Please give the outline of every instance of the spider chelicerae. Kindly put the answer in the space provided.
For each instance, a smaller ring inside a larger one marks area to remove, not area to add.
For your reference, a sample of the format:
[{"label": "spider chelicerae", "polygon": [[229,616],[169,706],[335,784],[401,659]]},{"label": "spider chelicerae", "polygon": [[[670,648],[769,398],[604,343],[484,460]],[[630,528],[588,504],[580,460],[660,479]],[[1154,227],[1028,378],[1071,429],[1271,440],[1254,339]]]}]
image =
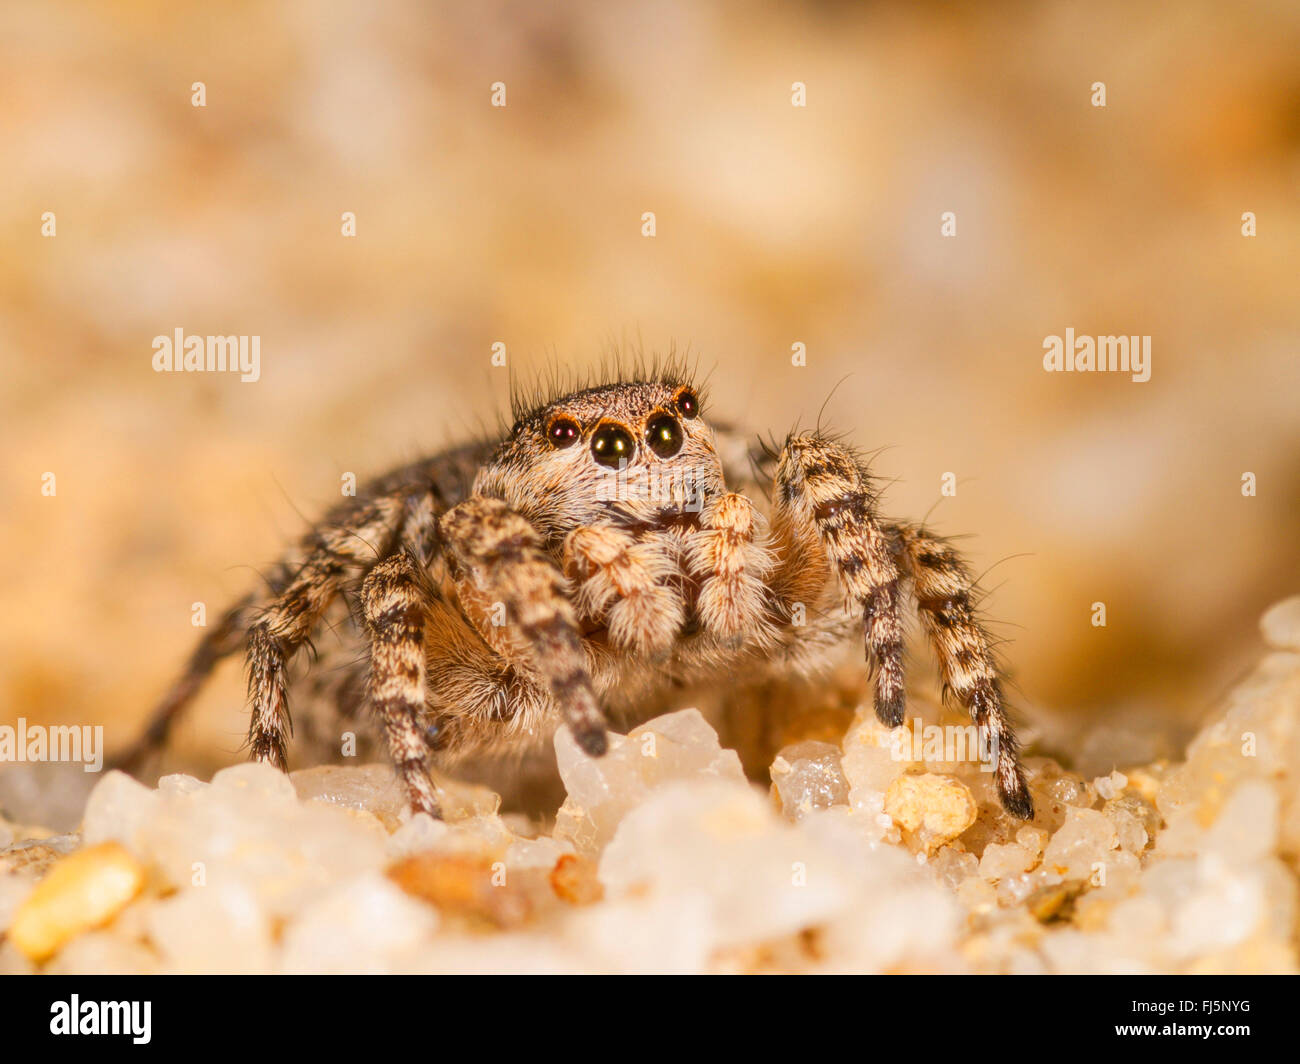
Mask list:
[{"label": "spider chelicerae", "polygon": [[586,755],[599,758],[608,746],[602,702],[714,677],[815,674],[847,638],[862,638],[873,674],[875,714],[889,727],[904,722],[904,612],[910,599],[936,655],[945,687],[968,711],[994,761],[995,782],[1004,808],[1025,820],[1034,814],[989,637],[977,614],[974,580],[952,545],[917,524],[884,520],[877,511],[878,495],[862,459],[839,439],[819,430],[791,432],[781,445],[747,445],[709,423],[702,392],[683,363],[673,360],[592,382],[513,396],[514,425],[496,437],[449,450],[379,477],[326,515],[267,575],[268,592],[238,602],[201,642],[142,738],[120,762],[131,766],[165,742],[170,725],[220,660],[245,648],[251,719],[248,740],[252,758],[288,767],[290,662],[337,612],[359,649],[336,688],[345,697],[372,707],[413,810],[441,813],[429,768],[543,740],[564,723]]}]

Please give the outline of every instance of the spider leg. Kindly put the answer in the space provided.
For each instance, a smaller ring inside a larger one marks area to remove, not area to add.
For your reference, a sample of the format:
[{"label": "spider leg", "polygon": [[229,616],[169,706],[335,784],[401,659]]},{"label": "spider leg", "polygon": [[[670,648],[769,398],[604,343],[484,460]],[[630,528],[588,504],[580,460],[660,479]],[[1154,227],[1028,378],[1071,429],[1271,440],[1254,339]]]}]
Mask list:
[{"label": "spider leg", "polygon": [[565,576],[543,548],[540,533],[523,517],[500,500],[484,496],[474,496],[449,510],[439,522],[454,576],[471,584],[484,602],[502,604],[509,628],[521,639],[533,671],[541,677],[580,747],[591,756],[603,756],[607,746],[605,720],[595,695],[574,607],[567,597]]},{"label": "spider leg", "polygon": [[309,554],[272,604],[263,609],[247,631],[248,686],[251,718],[248,738],[252,759],[271,763],[287,771],[287,742],[292,730],[287,695],[289,661],[307,640],[349,575],[372,564],[389,553],[405,512],[402,496],[383,496],[348,514],[348,520],[309,537]]},{"label": "spider leg", "polygon": [[696,607],[702,627],[726,639],[738,640],[747,635],[761,645],[766,642],[765,635],[770,635],[765,579],[772,567],[771,554],[755,539],[766,530],[748,497],[736,492],[710,497],[701,512],[700,531],[689,537],[686,558],[687,570],[701,581]]},{"label": "spider leg", "polygon": [[383,724],[392,759],[404,785],[413,810],[440,817],[440,809],[435,789],[428,774],[428,749],[424,722],[426,703],[426,664],[424,634],[430,606],[417,561],[404,550],[389,557],[371,569],[362,585],[362,607],[371,642],[371,701]]},{"label": "spider leg", "polygon": [[865,469],[848,449],[819,433],[788,436],[777,462],[773,523],[777,545],[796,545],[785,563],[802,571],[781,578],[789,587],[808,589],[807,571],[823,563],[829,564],[849,602],[862,609],[866,655],[875,670],[875,711],[881,722],[892,727],[903,723],[905,704],[903,654],[904,642],[899,571],[875,511],[876,497]]},{"label": "spider leg", "polygon": [[575,584],[575,607],[581,619],[606,629],[612,644],[639,653],[658,655],[667,654],[685,619],[685,603],[673,580],[679,573],[674,552],[661,537],[640,539],[629,531],[609,526],[577,528],[566,537],[563,550],[565,570]]},{"label": "spider leg", "polygon": [[989,637],[977,617],[974,600],[976,589],[969,571],[953,546],[919,526],[899,524],[887,526],[896,555],[911,577],[918,610],[924,628],[938,658],[944,682],[966,708],[995,757],[996,784],[1004,807],[1015,816],[1028,821],[1035,814],[1018,753],[1018,743],[1004,706],[996,661]]}]

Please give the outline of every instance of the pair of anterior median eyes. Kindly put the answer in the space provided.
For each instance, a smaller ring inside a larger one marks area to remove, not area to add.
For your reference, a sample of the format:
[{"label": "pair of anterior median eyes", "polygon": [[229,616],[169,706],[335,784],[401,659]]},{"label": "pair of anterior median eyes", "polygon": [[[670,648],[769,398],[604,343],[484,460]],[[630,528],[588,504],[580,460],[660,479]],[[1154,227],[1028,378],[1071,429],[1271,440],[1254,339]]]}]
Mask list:
[{"label": "pair of anterior median eyes", "polygon": [[[591,436],[590,449],[597,464],[617,469],[622,463],[631,461],[636,451],[636,442],[630,432],[623,426],[612,422],[601,422]],[[664,459],[673,457],[680,450],[684,440],[684,433],[680,422],[670,413],[662,411],[652,415],[645,425],[645,441],[653,453]],[[582,428],[576,421],[562,414],[551,419],[546,431],[548,441],[557,449],[570,447],[581,438]],[[684,387],[675,394],[672,406],[683,419],[694,419],[699,413],[698,395]]]}]

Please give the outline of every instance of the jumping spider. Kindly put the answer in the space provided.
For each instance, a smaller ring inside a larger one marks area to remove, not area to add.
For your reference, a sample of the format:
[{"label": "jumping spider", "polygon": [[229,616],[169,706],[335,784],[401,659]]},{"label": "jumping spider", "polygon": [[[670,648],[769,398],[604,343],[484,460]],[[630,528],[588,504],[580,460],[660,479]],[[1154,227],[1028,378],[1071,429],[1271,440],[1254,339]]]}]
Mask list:
[{"label": "jumping spider", "polygon": [[967,709],[995,757],[995,779],[1003,806],[1020,819],[1034,815],[989,640],[975,612],[973,579],[953,547],[921,526],[882,520],[871,478],[856,453],[820,431],[793,432],[780,447],[735,447],[704,418],[704,395],[676,363],[568,391],[513,398],[514,425],[498,438],[446,451],[383,476],[331,512],[268,575],[270,593],[238,603],[204,639],[125,763],[164,743],[170,724],[220,660],[246,647],[252,758],[287,768],[289,663],[337,611],[364,651],[346,673],[354,699],[372,706],[413,809],[440,815],[429,766],[544,738],[563,722],[588,756],[600,757],[608,746],[602,699],[703,678],[816,672],[836,645],[860,630],[874,675],[875,714],[889,727],[904,721],[904,601],[909,590],[948,689]]}]

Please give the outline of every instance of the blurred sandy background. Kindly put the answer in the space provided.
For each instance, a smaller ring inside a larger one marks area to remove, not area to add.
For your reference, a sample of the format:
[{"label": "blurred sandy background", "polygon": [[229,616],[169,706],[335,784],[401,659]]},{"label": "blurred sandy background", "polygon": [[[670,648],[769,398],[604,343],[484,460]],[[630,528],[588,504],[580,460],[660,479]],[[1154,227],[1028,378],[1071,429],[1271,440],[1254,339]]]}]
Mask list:
[{"label": "blurred sandy background", "polygon": [[[945,471],[960,485],[931,515],[940,532],[958,533],[989,586],[1025,716],[1066,727],[1105,720],[1179,739],[1256,651],[1255,619],[1267,604],[1300,588],[1300,64],[1300,7],[1291,2],[876,4],[221,3],[43,1],[0,5],[0,433],[0,597],[0,718],[109,724],[110,746],[127,740],[195,640],[190,604],[206,601],[211,619],[338,490],[343,472],[373,473],[494,421],[507,393],[507,371],[490,365],[491,344],[505,342],[511,367],[594,360],[610,338],[691,347],[712,370],[713,410],[780,433],[826,406],[827,419],[878,455],[892,513],[919,518],[936,503]],[[1153,379],[1044,373],[1042,339],[1070,326],[1082,334],[1152,334]],[[192,334],[260,334],[262,379],[153,373],[151,339],[180,327]],[[244,731],[239,670],[224,669],[182,741],[232,758]],[[940,237],[940,214],[956,211],[958,236]],[[1241,212],[1257,213],[1258,237],[1241,236]],[[1108,107],[1090,106],[1092,82],[1106,82]],[[506,82],[508,107],[489,106],[494,81]],[[342,212],[356,212],[357,238],[340,236]],[[641,236],[641,212],[656,212],[658,236]],[[790,106],[794,81],[807,83],[807,108]],[[1108,604],[1107,628],[1089,623],[1096,600]],[[1242,498],[1244,471],[1258,475],[1258,497]],[[207,107],[191,107],[192,82],[206,83]],[[807,367],[790,366],[793,342],[807,344]],[[40,236],[44,211],[57,214],[57,237]],[[39,493],[45,471],[57,473],[57,497]]]}]

